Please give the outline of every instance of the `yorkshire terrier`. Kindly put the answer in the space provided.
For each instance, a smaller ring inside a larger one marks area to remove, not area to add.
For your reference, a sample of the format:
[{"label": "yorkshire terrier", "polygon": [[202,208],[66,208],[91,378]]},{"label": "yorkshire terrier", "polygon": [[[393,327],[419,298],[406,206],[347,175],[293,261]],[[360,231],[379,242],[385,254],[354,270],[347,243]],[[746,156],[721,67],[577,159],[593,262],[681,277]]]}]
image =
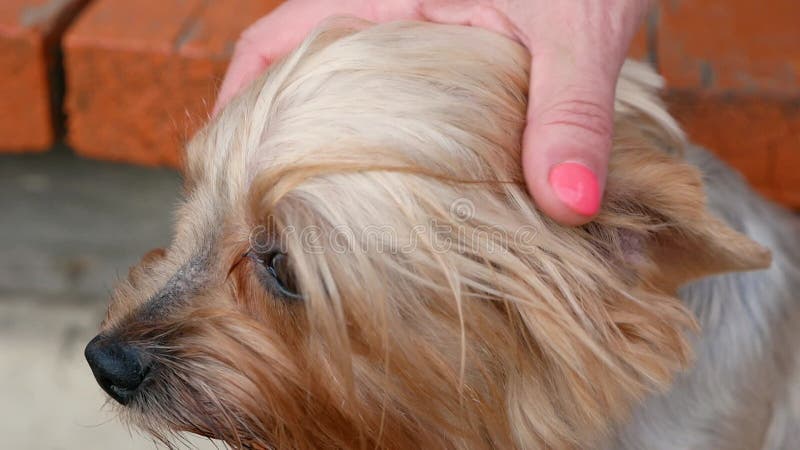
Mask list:
[{"label": "yorkshire terrier", "polygon": [[339,20],[323,26],[222,111],[187,145],[185,195],[170,248],[152,250],[116,288],[99,335],[88,344],[85,354],[99,385],[119,404],[122,418],[171,446],[184,431],[218,439],[237,449],[578,449],[710,449],[797,448],[800,438],[800,227],[796,218],[759,197],[733,172],[706,152],[688,145],[656,95],[662,80],[645,66],[628,62],[622,70],[616,93],[613,154],[601,213],[587,226],[564,228],[540,213],[526,191],[521,174],[520,146],[527,101],[529,53],[515,42],[481,29],[407,22],[373,25]]}]

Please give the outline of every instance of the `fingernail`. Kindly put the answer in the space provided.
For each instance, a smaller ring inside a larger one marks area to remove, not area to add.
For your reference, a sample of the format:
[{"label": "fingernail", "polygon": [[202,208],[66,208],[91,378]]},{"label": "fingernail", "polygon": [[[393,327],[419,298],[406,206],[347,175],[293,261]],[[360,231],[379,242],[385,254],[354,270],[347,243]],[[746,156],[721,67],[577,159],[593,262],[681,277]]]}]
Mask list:
[{"label": "fingernail", "polygon": [[567,162],[556,165],[552,168],[549,175],[549,182],[559,199],[571,209],[579,214],[586,216],[591,216],[597,213],[600,207],[601,194],[597,176],[588,168],[582,164],[573,162]]}]

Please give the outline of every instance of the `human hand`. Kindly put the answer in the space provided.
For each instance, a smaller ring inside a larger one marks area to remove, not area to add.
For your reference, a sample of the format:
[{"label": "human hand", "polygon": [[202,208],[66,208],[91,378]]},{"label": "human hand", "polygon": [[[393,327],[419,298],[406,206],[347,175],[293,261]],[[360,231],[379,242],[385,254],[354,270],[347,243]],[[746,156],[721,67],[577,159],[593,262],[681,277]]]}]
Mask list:
[{"label": "human hand", "polygon": [[527,187],[538,207],[555,220],[566,225],[579,225],[587,222],[598,212],[605,182],[613,132],[614,96],[618,75],[637,27],[650,4],[649,0],[289,0],[246,30],[239,41],[221,88],[215,112],[270,64],[299,44],[310,30],[326,17],[333,15],[350,15],[376,22],[400,20],[426,20],[441,23],[477,26],[507,35],[525,45],[532,54],[532,64],[526,129],[523,136],[522,165]]},{"label": "human hand", "polygon": [[240,37],[220,89],[214,111],[215,114],[242,88],[257,77],[272,63],[287,54],[305,39],[308,33],[325,18],[336,15],[348,15],[375,22],[386,22],[405,19],[412,20],[423,20],[417,9],[418,0],[288,0],[247,28]]}]

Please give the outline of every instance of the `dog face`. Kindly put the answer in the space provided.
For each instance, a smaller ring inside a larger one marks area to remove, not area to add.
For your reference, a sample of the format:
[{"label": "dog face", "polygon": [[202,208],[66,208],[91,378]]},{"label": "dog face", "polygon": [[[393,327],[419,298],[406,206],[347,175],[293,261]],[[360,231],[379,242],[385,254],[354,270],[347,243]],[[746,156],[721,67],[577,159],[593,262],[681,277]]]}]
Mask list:
[{"label": "dog face", "polygon": [[615,149],[602,213],[592,224],[579,228],[562,228],[537,212],[521,182],[519,146],[525,115],[528,56],[518,45],[482,30],[424,24],[340,24],[325,26],[213,120],[188,146],[185,201],[178,213],[175,237],[169,249],[151,251],[116,289],[100,333],[85,351],[98,383],[121,405],[122,417],[167,442],[180,430],[221,439],[238,448],[578,448],[595,440],[644,393],[667,385],[672,374],[687,364],[691,356],[684,335],[694,321],[673,294],[677,285],[704,274],[764,266],[769,258],[761,248],[706,215],[699,174],[662,148],[679,141],[679,133],[652,96],[654,76],[637,67],[627,67],[618,91]]}]

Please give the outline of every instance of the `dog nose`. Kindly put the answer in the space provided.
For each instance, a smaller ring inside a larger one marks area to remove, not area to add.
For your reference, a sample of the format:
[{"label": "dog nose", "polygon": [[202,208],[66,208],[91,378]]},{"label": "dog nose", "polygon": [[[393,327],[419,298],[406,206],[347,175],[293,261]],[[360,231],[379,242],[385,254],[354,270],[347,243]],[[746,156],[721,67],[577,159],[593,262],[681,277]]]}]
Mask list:
[{"label": "dog nose", "polygon": [[142,351],[134,347],[105,336],[99,335],[90,341],[85,350],[85,356],[96,380],[103,390],[119,403],[126,405],[131,399],[149,371],[149,366]]}]

